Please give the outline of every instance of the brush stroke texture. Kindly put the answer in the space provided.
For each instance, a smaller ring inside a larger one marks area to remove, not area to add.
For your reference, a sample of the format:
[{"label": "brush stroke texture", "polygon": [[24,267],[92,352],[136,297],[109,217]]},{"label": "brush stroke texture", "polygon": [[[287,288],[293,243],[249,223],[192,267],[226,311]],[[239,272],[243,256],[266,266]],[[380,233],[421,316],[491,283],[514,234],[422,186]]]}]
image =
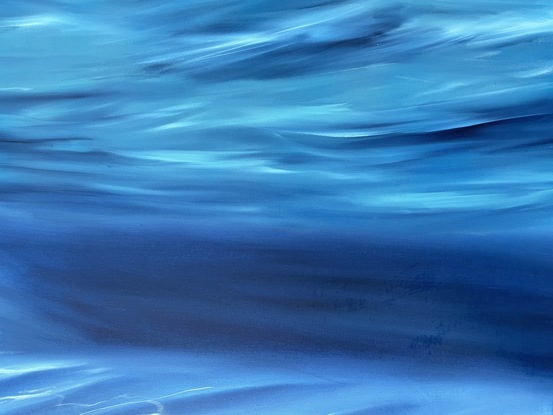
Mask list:
[{"label": "brush stroke texture", "polygon": [[320,1],[185,1],[125,0],[120,1],[4,0],[0,12],[0,414],[284,414],[551,414],[553,357],[553,220],[553,6],[550,1]]}]

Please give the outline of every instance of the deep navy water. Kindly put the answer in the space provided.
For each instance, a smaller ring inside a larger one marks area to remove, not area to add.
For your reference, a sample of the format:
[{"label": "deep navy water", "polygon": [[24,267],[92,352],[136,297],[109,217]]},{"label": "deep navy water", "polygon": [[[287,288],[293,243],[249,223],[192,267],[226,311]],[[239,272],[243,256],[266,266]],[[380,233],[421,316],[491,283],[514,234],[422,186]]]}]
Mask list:
[{"label": "deep navy water", "polygon": [[86,0],[0,0],[0,415],[47,415],[319,414],[324,415],[552,415],[553,402],[553,3],[548,0],[384,1]]}]

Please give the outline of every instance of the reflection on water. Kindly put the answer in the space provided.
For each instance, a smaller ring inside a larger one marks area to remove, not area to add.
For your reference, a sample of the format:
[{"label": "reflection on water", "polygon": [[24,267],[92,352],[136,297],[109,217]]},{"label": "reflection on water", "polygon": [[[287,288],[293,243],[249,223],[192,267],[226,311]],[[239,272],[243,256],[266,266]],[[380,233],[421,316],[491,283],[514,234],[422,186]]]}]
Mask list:
[{"label": "reflection on water", "polygon": [[412,373],[408,376],[393,362],[384,361],[370,364],[361,360],[330,357],[283,356],[275,353],[269,358],[224,355],[178,354],[125,349],[120,351],[102,350],[100,355],[83,355],[60,359],[50,356],[46,359],[13,357],[0,374],[3,396],[0,400],[1,413],[18,414],[38,413],[43,414],[107,415],[138,414],[151,415],[197,413],[213,414],[246,413],[282,414],[287,413],[318,414],[399,414],[458,413],[551,414],[551,383],[512,374],[496,368],[492,375],[473,366],[459,370],[441,370],[430,376],[418,373],[408,366]]}]

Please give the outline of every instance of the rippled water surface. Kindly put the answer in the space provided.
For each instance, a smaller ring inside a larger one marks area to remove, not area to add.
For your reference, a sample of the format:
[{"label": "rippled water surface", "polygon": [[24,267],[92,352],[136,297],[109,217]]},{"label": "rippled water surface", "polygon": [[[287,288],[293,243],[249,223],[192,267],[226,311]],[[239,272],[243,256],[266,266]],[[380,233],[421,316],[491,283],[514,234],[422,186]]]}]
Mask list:
[{"label": "rippled water surface", "polygon": [[471,414],[551,415],[553,411],[553,109],[553,3],[544,0],[388,1],[297,1],[3,0],[0,5],[0,414],[47,415],[316,414],[328,415]]}]

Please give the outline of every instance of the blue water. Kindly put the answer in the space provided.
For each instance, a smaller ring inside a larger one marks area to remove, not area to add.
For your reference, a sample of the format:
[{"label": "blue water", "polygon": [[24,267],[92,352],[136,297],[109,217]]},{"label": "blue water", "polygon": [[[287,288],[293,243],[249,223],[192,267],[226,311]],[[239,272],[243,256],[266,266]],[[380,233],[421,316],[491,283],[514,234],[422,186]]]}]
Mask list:
[{"label": "blue water", "polygon": [[0,415],[83,415],[286,414],[357,415],[486,414],[551,415],[553,407],[553,3],[544,0],[388,1],[81,0],[2,0],[0,12]]}]

